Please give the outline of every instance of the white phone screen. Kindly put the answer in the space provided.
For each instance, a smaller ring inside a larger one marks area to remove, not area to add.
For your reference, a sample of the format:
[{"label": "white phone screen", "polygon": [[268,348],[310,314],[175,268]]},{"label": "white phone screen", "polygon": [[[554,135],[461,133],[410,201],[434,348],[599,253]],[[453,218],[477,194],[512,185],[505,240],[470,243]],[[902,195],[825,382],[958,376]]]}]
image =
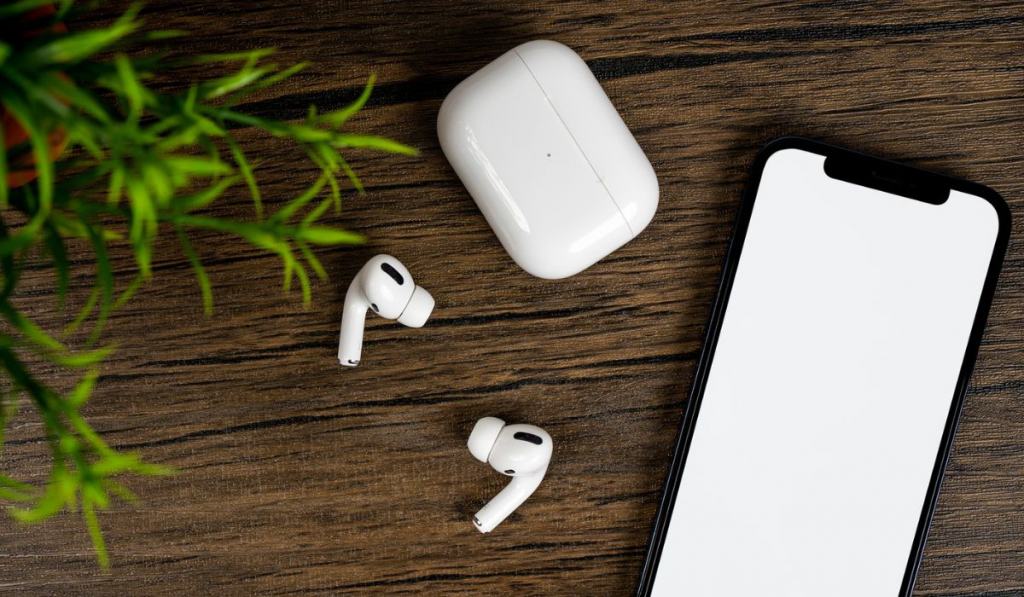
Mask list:
[{"label": "white phone screen", "polygon": [[936,205],[829,178],[824,169],[825,156],[790,148],[777,151],[766,161],[753,207],[665,537],[652,592],[654,596],[716,597],[891,596],[900,590],[999,230],[999,216],[986,199],[952,190],[946,202]]}]

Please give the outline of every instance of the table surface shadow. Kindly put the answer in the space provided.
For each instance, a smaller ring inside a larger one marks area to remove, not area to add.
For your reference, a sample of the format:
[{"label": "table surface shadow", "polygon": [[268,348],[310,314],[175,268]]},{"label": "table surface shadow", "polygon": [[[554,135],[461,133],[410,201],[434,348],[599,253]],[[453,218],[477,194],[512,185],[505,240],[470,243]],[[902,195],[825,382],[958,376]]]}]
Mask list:
[{"label": "table surface shadow", "polygon": [[[86,414],[112,445],[179,470],[173,477],[127,479],[141,500],[100,514],[113,562],[110,572],[99,571],[81,517],[69,513],[33,527],[0,518],[0,593],[21,595],[406,594],[626,595],[633,593],[747,172],[759,147],[781,135],[806,136],[984,183],[1003,194],[1015,215],[1010,247],[962,417],[915,591],[918,596],[1001,597],[1024,594],[1024,267],[1021,224],[1024,205],[1024,7],[1018,3],[905,2],[536,2],[506,5],[466,2],[230,2],[157,0],[143,10],[148,26],[186,29],[195,52],[220,52],[273,46],[279,63],[311,60],[309,71],[245,104],[256,115],[299,119],[312,102],[327,111],[352,101],[371,72],[379,82],[367,109],[349,123],[352,131],[390,136],[420,148],[418,158],[353,151],[347,155],[367,186],[365,196],[346,190],[343,210],[326,221],[367,234],[366,246],[319,250],[331,281],[314,283],[312,308],[303,310],[298,293],[283,294],[278,260],[216,233],[193,237],[213,282],[216,313],[206,319],[191,270],[168,233],[157,247],[153,281],[111,319],[108,340],[118,343]],[[511,263],[438,148],[434,122],[443,97],[459,81],[514,45],[539,37],[559,40],[583,55],[651,160],[660,180],[661,202],[656,218],[638,238],[580,275],[559,282],[533,278]],[[543,426],[555,439],[554,459],[543,486],[496,532],[482,537],[468,518],[505,480],[469,455],[464,443],[475,419],[488,414]],[[368,257],[382,251],[399,257],[438,301],[427,326],[415,331],[375,317],[368,319],[363,365],[343,371],[334,357],[346,283]],[[238,128],[270,206],[287,201],[313,180],[316,168],[285,142]],[[41,484],[49,472],[41,426],[26,404],[10,427],[0,464],[5,472]],[[59,330],[74,314],[55,309],[52,276],[42,265],[29,269],[21,304],[50,329]],[[72,306],[86,300],[91,272],[84,249],[73,278]],[[238,188],[214,213],[247,218],[251,200]],[[124,284],[133,270],[127,255],[118,253],[113,264]]]}]

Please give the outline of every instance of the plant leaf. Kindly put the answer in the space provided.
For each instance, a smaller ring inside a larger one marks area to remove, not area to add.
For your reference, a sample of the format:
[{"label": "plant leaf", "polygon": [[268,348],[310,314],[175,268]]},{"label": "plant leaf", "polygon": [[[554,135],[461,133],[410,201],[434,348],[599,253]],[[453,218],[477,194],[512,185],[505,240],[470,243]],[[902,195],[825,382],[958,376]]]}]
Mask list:
[{"label": "plant leaf", "polygon": [[171,169],[193,175],[205,176],[209,177],[227,174],[231,173],[231,168],[226,164],[220,161],[205,157],[189,156],[177,156],[166,157],[164,163]]},{"label": "plant leaf", "polygon": [[220,53],[208,53],[184,59],[187,64],[205,64],[223,62],[233,62],[242,61],[253,62],[262,59],[272,54],[276,51],[271,48],[261,48],[259,49],[236,52]]},{"label": "plant leaf", "polygon": [[231,137],[225,137],[225,140],[240,171],[249,189],[254,205],[257,216],[257,220],[263,220],[263,206],[260,191],[252,169],[243,151]]},{"label": "plant leaf", "polygon": [[335,129],[339,128],[352,116],[362,109],[368,100],[372,92],[376,79],[376,75],[371,73],[363,90],[356,100],[344,108],[336,111],[326,113],[319,117],[318,121],[327,124]]},{"label": "plant leaf", "polygon": [[229,188],[238,182],[241,178],[237,176],[230,176],[232,177],[222,178],[214,184],[194,194],[176,199],[176,208],[181,213],[186,213],[194,210],[201,209],[207,206],[219,197]]},{"label": "plant leaf", "polygon": [[[20,270],[16,265],[13,252],[0,253],[0,270],[3,274],[3,284],[0,290],[0,300],[6,301],[14,289],[20,275]],[[9,234],[8,229],[0,212],[0,238],[6,239]]]},{"label": "plant leaf", "polygon": [[361,244],[365,242],[365,237],[361,234],[339,229],[321,226],[307,226],[296,229],[295,234],[296,239],[319,245],[356,244]]},{"label": "plant leaf", "polygon": [[[7,150],[6,143],[4,148],[0,148],[0,210],[5,210],[8,206],[8,197],[9,193],[7,177]],[[3,119],[0,117],[0,140],[6,139],[6,134],[3,125]]]},{"label": "plant leaf", "polygon": [[133,245],[136,261],[142,274],[148,279],[151,275],[151,243],[156,230],[156,213],[145,185],[134,176],[129,176],[126,182],[131,206],[131,223],[129,232]]},{"label": "plant leaf", "polygon": [[41,66],[51,64],[66,64],[78,62],[107,48],[135,30],[138,24],[134,19],[138,11],[138,5],[133,5],[116,22],[107,27],[70,33],[57,37],[52,41],[29,52],[25,59],[26,63],[33,66]]},{"label": "plant leaf", "polygon": [[101,291],[100,285],[96,284],[90,293],[85,303],[78,313],[74,320],[63,329],[63,336],[66,338],[76,331],[94,310],[99,298]]},{"label": "plant leaf", "polygon": [[276,212],[271,218],[271,222],[278,223],[286,222],[295,212],[304,206],[311,200],[317,196],[326,184],[326,176],[321,176],[314,184],[297,197]]},{"label": "plant leaf", "polygon": [[83,516],[85,520],[98,562],[101,568],[106,570],[110,568],[109,558],[102,532],[96,515],[94,509],[95,498],[87,498],[83,497]]},{"label": "plant leaf", "polygon": [[137,122],[141,116],[143,111],[144,98],[145,92],[142,85],[137,76],[130,60],[125,54],[118,54],[115,59],[115,64],[118,75],[120,79],[122,93],[128,101],[129,110],[128,116],[131,121]]},{"label": "plant leaf", "polygon": [[211,285],[207,274],[198,256],[188,238],[187,235],[181,226],[175,226],[176,231],[184,253],[188,259],[193,269],[201,291],[204,313],[208,316],[213,315],[213,299]]},{"label": "plant leaf", "polygon": [[[37,181],[39,206],[37,211],[32,218],[37,222],[31,230],[32,235],[36,232],[49,212],[52,205],[54,173],[53,166],[49,153],[49,145],[47,137],[34,119],[34,112],[18,98],[11,94],[5,94],[1,97],[6,108],[22,126],[30,138],[35,159],[35,167],[38,177]],[[28,232],[32,223],[23,228],[22,233]]]},{"label": "plant leaf", "polygon": [[13,15],[20,15],[40,6],[47,4],[52,4],[52,0],[18,0],[4,6],[0,6],[0,17],[5,17]]},{"label": "plant leaf", "polygon": [[108,256],[106,244],[103,238],[102,229],[97,225],[90,225],[83,215],[82,220],[86,225],[89,237],[93,247],[96,261],[96,275],[97,285],[100,290],[98,314],[89,338],[89,344],[95,343],[99,339],[113,306],[113,295],[114,285],[113,270]]},{"label": "plant leaf", "polygon": [[68,396],[67,400],[71,406],[77,409],[84,405],[91,395],[94,388],[100,372],[99,368],[91,368],[83,377]]},{"label": "plant leaf", "polygon": [[35,490],[31,485],[18,481],[6,475],[0,474],[0,499],[23,502],[32,500],[34,498]]},{"label": "plant leaf", "polygon": [[310,249],[307,244],[301,241],[297,241],[297,245],[305,258],[318,277],[318,278],[325,282],[328,278],[327,273],[322,264],[312,251]]},{"label": "plant leaf", "polygon": [[65,348],[61,343],[47,334],[38,326],[15,309],[5,301],[0,303],[0,314],[16,329],[27,339],[40,348],[50,351],[57,352],[64,352]]},{"label": "plant leaf", "polygon": [[65,244],[63,239],[52,222],[48,222],[44,228],[45,242],[56,272],[58,305],[63,308],[65,301],[70,278],[70,267],[67,255]]},{"label": "plant leaf", "polygon": [[373,135],[339,134],[334,137],[331,142],[335,147],[354,148],[364,148],[373,149],[386,152],[412,156],[418,155],[418,150],[404,144],[386,138]]},{"label": "plant leaf", "polygon": [[300,285],[302,294],[302,298],[304,307],[308,308],[311,303],[311,290],[309,278],[304,268],[300,263],[296,262],[295,268],[295,272],[300,281]]},{"label": "plant leaf", "polygon": [[138,289],[145,280],[144,276],[140,273],[134,277],[127,287],[116,300],[112,309],[118,309],[134,296],[134,295]]}]

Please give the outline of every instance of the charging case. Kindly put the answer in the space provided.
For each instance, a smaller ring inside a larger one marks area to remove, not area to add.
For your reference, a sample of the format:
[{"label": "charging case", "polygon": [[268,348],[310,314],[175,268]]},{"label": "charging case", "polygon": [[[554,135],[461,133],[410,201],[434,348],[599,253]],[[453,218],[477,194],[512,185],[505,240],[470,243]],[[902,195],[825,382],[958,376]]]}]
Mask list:
[{"label": "charging case", "polygon": [[658,202],[658,183],[652,166],[585,62],[567,46],[551,41],[537,40],[515,47],[458,84],[443,101],[438,118],[438,139],[447,158],[511,258],[531,275],[551,279],[568,277],[582,271],[637,236],[653,218]]}]

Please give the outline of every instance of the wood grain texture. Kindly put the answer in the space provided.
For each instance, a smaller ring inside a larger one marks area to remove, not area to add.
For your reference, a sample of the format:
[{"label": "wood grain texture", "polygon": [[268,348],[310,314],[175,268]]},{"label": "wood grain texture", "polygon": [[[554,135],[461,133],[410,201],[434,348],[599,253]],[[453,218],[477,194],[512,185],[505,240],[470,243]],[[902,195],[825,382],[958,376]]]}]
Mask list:
[{"label": "wood grain texture", "polygon": [[[102,514],[114,569],[98,572],[81,520],[69,515],[29,528],[0,518],[0,593],[24,595],[339,594],[630,594],[634,588],[746,172],[759,146],[782,134],[808,136],[986,183],[1005,195],[1016,217],[1008,255],[915,591],[920,596],[1006,597],[1024,594],[1024,246],[1024,7],[1017,3],[775,2],[602,3],[542,1],[506,6],[461,2],[163,1],[148,6],[149,23],[191,30],[197,52],[278,46],[283,61],[315,60],[314,69],[248,105],[253,112],[280,117],[300,116],[310,102],[332,109],[353,98],[370,70],[378,73],[381,87],[352,127],[401,139],[423,149],[419,159],[353,153],[352,162],[368,186],[366,197],[350,196],[335,222],[370,235],[367,247],[320,251],[333,282],[315,287],[315,308],[306,311],[280,292],[277,260],[214,234],[194,237],[215,285],[216,316],[205,320],[187,262],[168,238],[158,249],[154,282],[114,318],[109,338],[120,343],[87,414],[113,445],[181,470],[177,477],[131,481],[143,501]],[[555,38],[578,50],[595,72],[657,170],[663,196],[658,214],[642,236],[579,276],[558,283],[531,278],[508,259],[439,150],[433,127],[440,101],[458,81],[514,45],[535,38]],[[481,537],[468,521],[471,513],[498,490],[503,480],[468,455],[464,441],[475,419],[486,414],[543,425],[557,442],[553,464],[539,492],[497,532]],[[334,357],[345,284],[366,259],[379,251],[398,256],[439,301],[434,316],[421,331],[370,318],[361,368],[341,371]],[[268,202],[283,201],[309,182],[314,170],[276,141],[242,130]],[[17,476],[42,482],[47,474],[40,426],[26,407],[14,423],[0,465]],[[41,268],[28,274],[20,303],[55,328],[71,316],[54,311],[51,273]],[[241,189],[219,213],[245,214],[250,206]],[[77,275],[79,300],[87,293],[88,260],[83,257]],[[115,266],[127,277],[131,263],[121,254]]]}]

